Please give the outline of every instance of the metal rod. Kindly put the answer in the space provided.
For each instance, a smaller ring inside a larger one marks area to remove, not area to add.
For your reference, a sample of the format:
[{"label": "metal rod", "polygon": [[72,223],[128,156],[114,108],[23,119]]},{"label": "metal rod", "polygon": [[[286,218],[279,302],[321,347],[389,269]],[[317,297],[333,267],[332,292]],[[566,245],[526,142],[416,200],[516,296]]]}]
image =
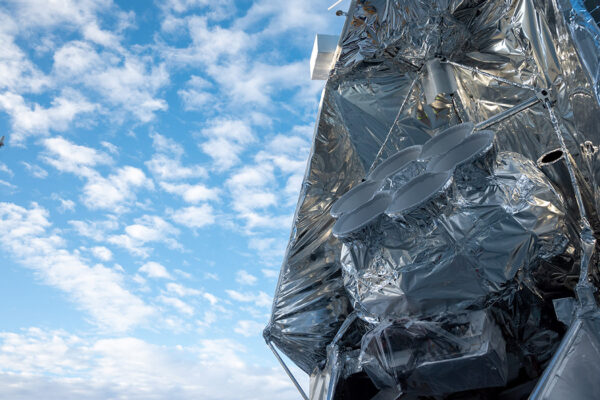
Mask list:
[{"label": "metal rod", "polygon": [[563,338],[559,346],[541,377],[538,381],[534,389],[529,396],[529,400],[534,400],[543,399],[551,383],[553,383],[552,378],[560,373],[559,369],[565,358],[574,345],[579,333],[583,327],[583,321],[578,317],[571,325],[569,329]]},{"label": "metal rod", "polygon": [[328,6],[328,10],[331,10],[332,9],[343,1],[344,0],[339,0],[337,1],[329,7]]},{"label": "metal rod", "polygon": [[590,264],[595,251],[596,241],[589,223],[586,213],[580,188],[577,182],[576,177],[572,163],[572,158],[566,146],[558,120],[555,114],[549,99],[544,99],[545,106],[548,111],[551,121],[563,152],[566,155],[565,160],[569,175],[574,191],[576,202],[579,209],[580,221],[580,241],[581,253],[580,274],[578,283],[576,286],[577,300],[578,298],[580,308],[579,313],[582,314],[588,312],[597,310],[597,306],[594,295],[594,288],[588,279]]},{"label": "metal rod", "polygon": [[309,400],[308,396],[305,393],[300,385],[283,360],[280,356],[271,342],[272,341],[267,341],[267,344],[270,348],[290,379],[292,380],[293,384],[294,384],[304,400]]},{"label": "metal rod", "polygon": [[490,118],[475,125],[475,130],[480,130],[488,128],[490,126],[503,121],[518,113],[527,109],[542,101],[537,96],[533,96],[527,100],[512,107],[502,112],[495,115]]},{"label": "metal rod", "polygon": [[442,61],[457,67],[468,70],[472,72],[486,76],[500,82],[516,87],[529,90],[536,91],[537,89],[532,86],[511,81],[507,79],[497,76],[474,67],[469,66],[452,61],[448,60],[444,60],[446,61]]},{"label": "metal rod", "polygon": [[466,122],[469,120],[468,116],[465,111],[462,103],[459,96],[455,93],[450,95],[451,98],[454,111],[458,118],[460,123]]},{"label": "metal rod", "polygon": [[377,161],[381,156],[390,137],[400,117],[411,94],[415,84],[419,78],[420,74],[417,74],[413,80],[403,101],[401,104],[397,114],[394,121],[389,130],[384,141],[379,150],[368,171],[367,175],[372,171]]},{"label": "metal rod", "polygon": [[327,364],[331,363],[331,372],[326,399],[327,400],[332,400],[334,396],[339,377],[338,359],[339,357],[339,348],[338,343],[343,337],[351,325],[357,318],[357,313],[354,309],[346,318],[331,343],[327,347],[328,359]]}]

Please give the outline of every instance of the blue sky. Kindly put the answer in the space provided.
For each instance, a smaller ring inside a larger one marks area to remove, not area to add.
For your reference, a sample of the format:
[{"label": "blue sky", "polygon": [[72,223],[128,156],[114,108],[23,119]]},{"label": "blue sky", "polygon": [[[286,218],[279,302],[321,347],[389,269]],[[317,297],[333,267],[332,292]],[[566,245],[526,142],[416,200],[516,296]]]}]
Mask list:
[{"label": "blue sky", "polygon": [[293,399],[299,397],[265,346],[260,334],[269,316],[275,285],[310,147],[322,82],[309,81],[309,58],[315,33],[339,34],[344,20],[326,9],[331,3],[315,0],[275,1],[194,0],[134,1],[88,0],[0,0],[0,134],[6,135],[6,146],[0,149],[0,233],[2,237],[2,264],[0,283],[0,399],[241,399]]}]

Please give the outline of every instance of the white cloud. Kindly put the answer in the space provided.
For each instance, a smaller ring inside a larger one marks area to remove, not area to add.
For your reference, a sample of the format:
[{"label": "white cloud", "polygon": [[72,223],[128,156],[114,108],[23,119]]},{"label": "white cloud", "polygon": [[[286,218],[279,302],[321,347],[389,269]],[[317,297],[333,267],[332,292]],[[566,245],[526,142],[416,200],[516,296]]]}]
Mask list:
[{"label": "white cloud", "polygon": [[117,52],[100,54],[88,43],[80,41],[73,41],[67,43],[55,53],[53,71],[58,81],[70,84],[77,83],[100,95],[105,106],[110,106],[111,112],[118,115],[124,111],[133,116],[142,122],[150,122],[157,111],[165,111],[168,107],[166,101],[157,97],[158,92],[169,82],[169,76],[165,64],[155,64],[149,59],[139,57],[119,48]]},{"label": "white cloud", "polygon": [[[100,338],[88,338],[75,336],[63,331],[47,331],[35,328],[20,332],[0,332],[0,397],[10,399],[46,398],[50,392],[55,398],[66,400],[86,399],[99,400],[117,397],[135,400],[185,399],[200,398],[206,400],[239,398],[241,393],[249,400],[273,398],[284,400],[298,399],[298,393],[280,368],[272,363],[268,366],[248,363],[244,361],[245,348],[231,339],[202,340],[191,346],[158,346],[134,337]],[[305,387],[308,382],[307,376],[293,366],[293,370]],[[215,316],[208,313],[205,317],[205,323],[210,324]]]},{"label": "white cloud", "polygon": [[129,225],[125,227],[125,232],[120,235],[113,235],[107,238],[108,242],[124,248],[133,254],[144,258],[149,256],[151,249],[144,246],[149,243],[164,243],[169,247],[175,249],[181,248],[180,244],[172,237],[179,234],[179,230],[160,217],[156,216],[145,215],[134,220],[134,224]]},{"label": "white cloud", "polygon": [[198,110],[203,110],[207,105],[216,101],[213,93],[208,90],[211,86],[209,82],[198,76],[192,76],[186,84],[186,88],[178,90],[178,94],[182,99],[185,111]]},{"label": "white cloud", "polygon": [[278,270],[270,269],[262,269],[261,271],[266,278],[270,279],[274,279],[278,277],[279,276],[279,272]]},{"label": "white cloud", "polygon": [[90,103],[82,96],[78,93],[72,90],[65,90],[61,96],[54,98],[50,107],[45,108],[36,103],[32,105],[26,104],[25,100],[21,95],[10,92],[0,93],[0,110],[8,113],[11,119],[11,124],[13,135],[11,138],[15,143],[22,143],[28,136],[35,135],[47,135],[52,131],[62,131],[66,130],[78,115],[91,112],[95,109],[94,105]]},{"label": "white cloud", "polygon": [[95,149],[81,145],[77,145],[61,137],[56,137],[42,140],[45,150],[41,158],[47,163],[62,172],[67,172],[78,176],[92,178],[97,174],[93,169],[94,166],[111,164],[113,161],[109,156]]},{"label": "white cloud", "polygon": [[[55,27],[88,30],[90,25],[96,25],[97,15],[102,12],[108,12],[113,5],[110,0],[38,0],[26,0],[22,1],[12,0],[8,0],[6,3],[17,17],[23,26],[30,28],[51,28]],[[122,20],[127,18],[127,14],[113,10],[115,14],[116,19]]]},{"label": "white cloud", "polygon": [[86,221],[72,220],[68,222],[75,230],[78,234],[84,237],[90,238],[96,241],[106,241],[107,233],[116,230],[119,226],[118,222],[114,219],[109,218],[109,219],[102,221]]},{"label": "white cloud", "polygon": [[108,152],[114,155],[118,155],[119,151],[118,147],[111,143],[106,141],[102,141],[101,144],[104,148],[106,148]]},{"label": "white cloud", "polygon": [[204,167],[198,165],[186,166],[182,166],[181,159],[184,153],[183,147],[171,139],[159,134],[155,133],[151,135],[153,141],[153,145],[155,152],[151,160],[147,161],[146,165],[155,177],[162,181],[181,180],[191,178],[205,177],[207,173]]},{"label": "white cloud", "polygon": [[[256,40],[266,40],[277,37],[283,34],[291,41],[308,42],[314,37],[314,32],[319,32],[335,34],[339,34],[345,18],[334,17],[334,10],[328,11],[327,7],[335,1],[325,3],[321,0],[292,0],[285,2],[275,2],[268,0],[258,0],[253,2],[246,15],[235,22],[235,26],[241,29],[250,29],[257,24],[261,24],[262,29],[257,36]],[[335,9],[344,9],[350,2],[346,1]]]},{"label": "white cloud", "polygon": [[51,197],[55,200],[59,201],[60,204],[58,208],[59,212],[63,213],[67,211],[74,211],[76,206],[75,202],[71,200],[67,199],[64,199],[58,196],[53,196]]},{"label": "white cloud", "polygon": [[123,66],[114,66],[86,79],[87,84],[100,92],[110,103],[123,108],[135,116],[142,122],[148,122],[152,120],[155,112],[168,110],[166,100],[154,98],[155,93],[162,87],[168,83],[169,79],[165,64],[149,67],[142,61],[134,57],[126,57]]},{"label": "white cloud", "polygon": [[188,316],[192,316],[194,313],[194,308],[180,299],[175,297],[171,297],[160,295],[159,299],[162,303],[166,304],[174,308],[179,311],[179,312]]},{"label": "white cloud", "polygon": [[156,262],[146,262],[143,266],[139,268],[139,272],[145,273],[149,278],[166,279],[173,279],[172,277],[164,266]]},{"label": "white cloud", "polygon": [[196,289],[188,288],[180,284],[174,283],[168,283],[166,286],[167,292],[172,293],[182,297],[189,296],[199,296],[203,293],[201,291]]},{"label": "white cloud", "polygon": [[113,256],[112,252],[107,248],[103,246],[97,246],[92,248],[91,249],[92,253],[94,256],[102,261],[106,262],[111,260]]},{"label": "white cloud", "polygon": [[128,204],[132,203],[136,198],[136,191],[141,188],[151,189],[155,188],[153,182],[146,176],[141,169],[130,166],[125,166],[117,169],[115,173],[110,175],[106,178],[96,174],[91,175],[88,180],[83,189],[82,201],[88,207],[92,209],[105,209],[117,212],[121,212],[125,210]]},{"label": "white cloud", "polygon": [[187,207],[173,211],[171,214],[171,218],[178,224],[191,228],[200,228],[215,223],[215,217],[214,212],[211,206],[207,204],[203,204],[200,206],[195,206]]},{"label": "white cloud", "polygon": [[212,305],[216,305],[219,301],[217,297],[209,293],[203,293],[203,297]]},{"label": "white cloud", "polygon": [[235,326],[234,331],[235,332],[246,337],[260,337],[265,327],[265,324],[250,320],[241,320],[237,322],[236,328]]},{"label": "white cloud", "polygon": [[244,270],[239,270],[236,274],[236,282],[237,282],[242,285],[255,285],[258,279]]},{"label": "white cloud", "polygon": [[274,215],[272,209],[276,209],[285,204],[280,204],[278,194],[278,189],[273,167],[269,162],[264,163],[248,166],[242,168],[230,176],[226,182],[226,186],[230,192],[232,209],[237,212],[237,217],[246,221],[246,229],[251,230],[257,228],[263,228],[280,229],[289,227],[289,217],[286,215]]},{"label": "white cloud", "polygon": [[236,301],[246,303],[253,303],[255,306],[260,307],[270,308],[272,305],[272,299],[269,295],[262,291],[260,291],[257,293],[244,292],[244,293],[233,290],[226,290],[226,292],[230,298]]},{"label": "white cloud", "polygon": [[214,273],[205,272],[204,277],[205,279],[218,281],[219,279],[219,278],[218,274]]},{"label": "white cloud", "polygon": [[2,44],[2,51],[0,54],[0,88],[14,93],[23,92],[37,92],[50,84],[49,79],[27,58],[25,54],[15,43],[15,35],[19,29],[19,25],[12,17],[0,11],[0,41]]},{"label": "white cloud", "polygon": [[154,310],[125,288],[122,275],[101,265],[87,266],[79,255],[66,249],[64,238],[45,231],[51,227],[46,210],[34,203],[29,210],[11,203],[2,203],[0,209],[0,234],[3,238],[3,248],[24,266],[33,270],[43,282],[67,293],[77,306],[91,315],[94,321],[100,325],[116,331],[126,330],[142,323],[153,314]]},{"label": "white cloud", "polygon": [[[236,29],[229,29],[216,25],[211,25],[206,17],[198,16],[192,16],[185,19],[189,36],[192,42],[190,46],[185,48],[171,48],[167,47],[163,49],[165,59],[177,66],[190,65],[196,65],[200,63],[209,64],[217,64],[224,59],[231,57],[238,57],[253,46],[255,44],[247,33],[242,30]],[[175,25],[172,20],[171,26]]]},{"label": "white cloud", "polygon": [[210,188],[201,184],[190,185],[192,184],[176,184],[165,182],[161,182],[160,187],[169,193],[178,195],[182,197],[184,201],[194,204],[202,201],[217,200],[219,196],[220,190],[216,188]]},{"label": "white cloud", "polygon": [[239,162],[239,156],[247,145],[255,141],[251,128],[248,124],[240,120],[221,119],[211,120],[208,126],[201,131],[202,136],[208,139],[200,144],[201,149],[215,161],[215,165],[218,170],[227,170]]},{"label": "white cloud", "polygon": [[316,85],[309,80],[308,60],[279,65],[268,64],[260,62],[249,63],[244,59],[237,59],[224,64],[212,64],[207,67],[207,71],[210,77],[218,83],[222,92],[226,94],[232,103],[239,105],[259,105],[266,108],[273,107],[273,98],[283,91],[294,90],[298,91],[296,101],[305,105],[314,103],[315,96],[322,88],[322,84]]},{"label": "white cloud", "polygon": [[[254,250],[259,254],[262,261],[267,264],[279,263],[285,252],[286,248],[287,242],[283,240],[270,237],[251,237],[248,242],[248,247]],[[291,227],[291,220],[287,224],[283,225],[286,228]]]},{"label": "white cloud", "polygon": [[7,187],[11,189],[16,189],[17,187],[9,182],[2,180],[0,180],[0,185]]},{"label": "white cloud", "polygon": [[21,163],[30,174],[36,178],[40,179],[44,179],[48,176],[48,172],[44,169],[37,165],[22,161]]},{"label": "white cloud", "polygon": [[5,163],[0,162],[0,171],[5,173],[12,177],[14,175],[13,171],[9,168],[7,166]]},{"label": "white cloud", "polygon": [[197,9],[204,9],[202,14],[206,14],[212,19],[219,20],[227,17],[235,13],[235,3],[231,0],[221,0],[217,3],[207,0],[168,0],[163,3],[163,7],[178,13],[182,13]]}]

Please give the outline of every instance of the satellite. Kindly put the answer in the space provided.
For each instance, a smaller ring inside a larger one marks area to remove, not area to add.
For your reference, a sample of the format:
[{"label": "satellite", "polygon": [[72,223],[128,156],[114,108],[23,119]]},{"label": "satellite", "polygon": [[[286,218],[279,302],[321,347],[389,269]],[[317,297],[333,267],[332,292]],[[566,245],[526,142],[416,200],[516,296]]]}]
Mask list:
[{"label": "satellite", "polygon": [[[337,44],[330,36],[318,35],[311,59],[311,77],[326,80],[307,169],[275,295],[271,317],[263,335],[305,400],[355,399],[392,400],[443,399],[593,399],[600,393],[599,235],[600,185],[600,30],[591,10],[578,0],[474,0],[352,0]],[[281,358],[280,351],[311,377],[309,392],[305,393]]]}]

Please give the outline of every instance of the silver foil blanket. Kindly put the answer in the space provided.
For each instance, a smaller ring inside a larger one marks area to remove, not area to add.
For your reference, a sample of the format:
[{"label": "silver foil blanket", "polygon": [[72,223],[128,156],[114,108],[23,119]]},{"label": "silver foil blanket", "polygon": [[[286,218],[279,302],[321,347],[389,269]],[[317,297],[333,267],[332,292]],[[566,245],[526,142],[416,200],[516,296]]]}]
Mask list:
[{"label": "silver foil blanket", "polygon": [[485,311],[476,311],[469,313],[454,315],[435,321],[421,321],[401,320],[394,322],[383,323],[364,336],[360,358],[363,368],[379,388],[394,388],[400,393],[417,393],[421,395],[436,395],[489,387],[500,387],[506,384],[508,376],[508,366],[505,342],[499,329]]},{"label": "silver foil blanket", "polygon": [[[328,211],[337,199],[360,182],[383,160],[406,147],[422,144],[445,128],[464,121],[481,122],[534,96],[536,89],[548,89],[567,147],[588,184],[596,205],[600,203],[600,163],[596,146],[600,143],[599,69],[600,49],[599,30],[580,0],[353,0],[341,38],[338,59],[323,92],[313,145],[294,219],[294,224],[275,293],[271,318],[264,337],[273,342],[308,374],[326,360],[328,345],[352,308],[342,280],[340,255],[343,244],[330,233],[334,222]],[[490,299],[511,289],[516,281],[537,292],[533,298],[538,299],[562,289],[562,284],[550,289],[547,274],[536,274],[542,264],[570,285],[569,269],[577,252],[568,246],[562,255],[551,257],[562,246],[563,228],[550,228],[544,218],[560,222],[564,210],[538,172],[533,173],[525,159],[536,160],[547,152],[560,147],[544,105],[537,103],[488,128],[495,132],[499,152],[512,152],[521,155],[505,160],[506,174],[496,176],[497,186],[482,193],[465,195],[466,201],[490,201],[490,214],[473,202],[462,215],[456,202],[453,218],[489,218],[487,228],[470,222],[484,236],[494,228],[514,229],[518,234],[503,241],[490,240],[485,246],[491,251],[514,248],[515,258],[486,259],[492,266],[477,286],[470,287],[458,303],[485,306]],[[422,80],[425,62],[437,55],[451,63],[457,89],[454,94],[439,94],[432,103],[427,101]],[[408,310],[426,310],[429,306],[426,300],[405,303]],[[451,294],[441,303],[436,298],[434,307],[453,308]],[[504,189],[536,200],[530,203],[510,196]],[[450,233],[457,222],[448,216],[444,230]],[[404,282],[415,294],[419,283]],[[511,209],[512,205],[524,207],[523,212]],[[514,319],[517,311],[506,305]],[[503,81],[490,78],[487,74],[501,77]],[[508,209],[498,205],[508,200]]]},{"label": "silver foil blanket", "polygon": [[341,254],[344,282],[355,307],[367,321],[376,322],[391,318],[426,317],[464,310],[470,307],[483,308],[501,298],[511,297],[520,285],[531,285],[530,290],[540,293],[544,288],[536,287],[532,277],[542,267],[541,260],[549,260],[566,252],[569,244],[563,201],[548,180],[532,162],[517,154],[504,152],[500,154],[491,175],[473,179],[454,177],[455,183],[435,207],[439,210],[438,215],[432,215],[430,206],[398,221],[384,216],[345,244]]}]

